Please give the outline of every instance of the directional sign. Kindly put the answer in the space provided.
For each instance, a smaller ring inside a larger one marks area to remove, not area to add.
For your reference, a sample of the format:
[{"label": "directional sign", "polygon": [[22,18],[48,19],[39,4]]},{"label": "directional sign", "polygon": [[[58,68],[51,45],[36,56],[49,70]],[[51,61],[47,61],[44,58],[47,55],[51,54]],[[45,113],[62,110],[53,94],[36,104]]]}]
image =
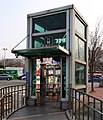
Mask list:
[{"label": "directional sign", "polygon": [[47,46],[52,44],[53,43],[53,39],[50,35],[49,37],[46,37],[44,41],[44,44],[47,45]]}]

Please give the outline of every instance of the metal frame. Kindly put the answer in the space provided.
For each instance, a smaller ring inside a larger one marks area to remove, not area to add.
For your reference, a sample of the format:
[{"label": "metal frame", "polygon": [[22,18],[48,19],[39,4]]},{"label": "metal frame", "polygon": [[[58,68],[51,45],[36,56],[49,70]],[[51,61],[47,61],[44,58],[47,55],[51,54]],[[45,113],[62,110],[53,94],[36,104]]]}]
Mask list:
[{"label": "metal frame", "polygon": [[65,11],[69,9],[73,9],[74,7],[73,3],[72,5],[70,5],[62,7],[52,9],[48,10],[47,10],[40,12],[29,14],[27,15],[28,19],[30,17],[38,17],[41,16],[39,17],[46,15],[55,13],[60,12],[58,13]]},{"label": "metal frame", "polygon": [[66,32],[66,29],[60,29],[58,30],[54,30],[48,31],[41,33],[33,33],[32,36],[38,36],[51,34],[61,33]]},{"label": "metal frame", "polygon": [[69,22],[71,31],[70,29],[70,39],[69,37],[70,41],[70,49],[71,53],[70,60],[70,82],[74,88],[75,86],[75,49],[74,45],[75,41],[74,42],[75,36],[75,13],[74,9],[70,9],[70,21]]},{"label": "metal frame", "polygon": [[[70,20],[69,22],[70,18],[69,19],[70,15],[68,14],[70,14],[68,9],[66,12],[66,13],[66,48],[69,52],[70,47],[69,49],[70,44],[69,46],[70,42],[69,38],[70,26],[69,24]],[[70,64],[69,66],[70,56],[66,56],[66,87],[67,88],[68,88],[68,85],[70,81],[69,76],[70,76],[69,69]],[[66,101],[68,101],[68,96],[66,95]],[[66,92],[67,94],[67,91],[67,89],[66,90]]]}]

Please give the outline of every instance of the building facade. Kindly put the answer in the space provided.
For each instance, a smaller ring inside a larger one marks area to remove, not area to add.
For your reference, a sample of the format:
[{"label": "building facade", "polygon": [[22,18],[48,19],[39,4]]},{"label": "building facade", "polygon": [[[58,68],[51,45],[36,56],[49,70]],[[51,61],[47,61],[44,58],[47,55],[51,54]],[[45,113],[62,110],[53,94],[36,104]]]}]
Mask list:
[{"label": "building facade", "polygon": [[[88,66],[87,45],[88,33],[87,35],[88,29],[88,25],[87,23],[81,15],[76,9],[73,4],[68,6],[62,7],[54,9],[52,9],[27,15],[27,47],[26,49],[18,50],[12,50],[12,53],[26,57],[26,67],[27,79],[28,93],[28,97],[31,98],[36,96],[37,98],[37,93],[41,92],[38,96],[42,99],[46,98],[47,95],[52,91],[57,91],[59,88],[59,100],[62,101],[68,101],[68,93],[67,95],[69,84],[74,88],[87,92],[87,80]],[[50,59],[49,62],[45,62],[45,59]],[[55,76],[53,72],[53,71],[55,71]],[[39,65],[37,64],[38,62],[39,60]],[[37,84],[39,84],[38,88]],[[37,73],[38,70],[38,75]]]}]

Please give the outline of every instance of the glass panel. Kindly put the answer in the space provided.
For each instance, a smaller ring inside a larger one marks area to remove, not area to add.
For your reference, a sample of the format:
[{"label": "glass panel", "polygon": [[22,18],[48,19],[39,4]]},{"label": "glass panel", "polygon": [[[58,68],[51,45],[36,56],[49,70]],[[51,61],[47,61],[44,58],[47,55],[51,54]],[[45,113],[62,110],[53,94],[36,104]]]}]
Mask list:
[{"label": "glass panel", "polygon": [[75,58],[78,59],[79,57],[79,48],[77,47],[79,47],[78,43],[79,45],[79,40],[77,36],[75,36]]},{"label": "glass panel", "polygon": [[64,12],[62,13],[56,14],[43,17],[35,18],[33,20],[33,27],[34,25],[33,29],[33,33],[44,32],[52,30],[63,29],[67,28],[66,27],[66,13]]},{"label": "glass panel", "polygon": [[86,70],[86,66],[78,63],[75,63],[75,78],[76,84],[85,84],[86,82],[86,76],[85,78],[86,73],[85,68]]},{"label": "glass panel", "polygon": [[81,39],[76,36],[75,37],[75,58],[77,59],[81,59],[79,60],[85,61],[85,42],[81,40]]},{"label": "glass panel", "polygon": [[43,28],[40,26],[36,24],[35,25],[35,31],[44,32],[44,28]]},{"label": "glass panel", "polygon": [[[65,35],[65,31],[64,33],[59,33],[47,35],[37,36],[33,38],[33,46],[31,47],[35,48],[39,48],[45,46],[49,46],[50,44],[50,46],[54,45],[58,45],[58,44],[65,48],[66,48],[66,38],[62,37]],[[47,45],[47,40],[52,40],[49,42],[48,43]]]},{"label": "glass panel", "polygon": [[84,42],[80,39],[79,40],[79,59],[85,61],[85,46]]},{"label": "glass panel", "polygon": [[85,27],[76,16],[75,19],[75,28],[78,33],[85,38]]}]

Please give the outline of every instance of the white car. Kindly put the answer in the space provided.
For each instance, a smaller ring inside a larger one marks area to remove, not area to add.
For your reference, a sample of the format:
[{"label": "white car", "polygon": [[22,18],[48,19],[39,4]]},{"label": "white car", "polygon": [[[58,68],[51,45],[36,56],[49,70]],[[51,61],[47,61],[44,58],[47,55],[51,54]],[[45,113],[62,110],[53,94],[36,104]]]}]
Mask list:
[{"label": "white car", "polygon": [[24,76],[20,79],[25,80],[26,80],[26,76]]}]

